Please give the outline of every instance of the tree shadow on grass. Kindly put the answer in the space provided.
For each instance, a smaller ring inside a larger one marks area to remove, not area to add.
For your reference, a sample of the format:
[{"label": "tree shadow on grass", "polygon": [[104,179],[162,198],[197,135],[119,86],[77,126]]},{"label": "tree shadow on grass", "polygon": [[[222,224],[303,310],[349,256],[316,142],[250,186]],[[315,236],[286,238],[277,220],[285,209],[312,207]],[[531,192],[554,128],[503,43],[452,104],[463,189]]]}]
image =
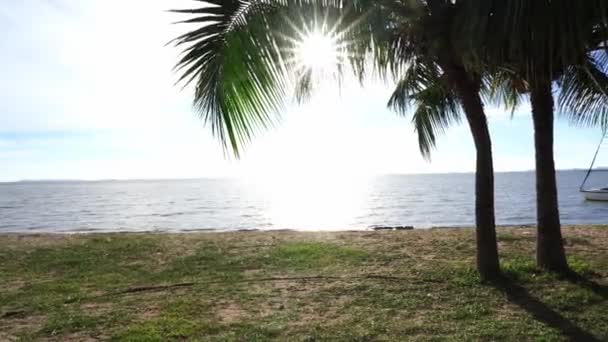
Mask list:
[{"label": "tree shadow on grass", "polygon": [[532,315],[534,319],[545,324],[550,327],[557,330],[565,337],[574,341],[601,341],[590,333],[584,330],[573,322],[530,294],[528,290],[507,277],[503,277],[491,283],[492,286],[505,293],[509,301],[515,304]]},{"label": "tree shadow on grass", "polygon": [[603,298],[604,300],[608,300],[608,286],[600,284],[585,276],[576,272],[572,271],[564,276],[564,279],[570,282],[575,285],[579,286],[593,292],[598,296]]}]

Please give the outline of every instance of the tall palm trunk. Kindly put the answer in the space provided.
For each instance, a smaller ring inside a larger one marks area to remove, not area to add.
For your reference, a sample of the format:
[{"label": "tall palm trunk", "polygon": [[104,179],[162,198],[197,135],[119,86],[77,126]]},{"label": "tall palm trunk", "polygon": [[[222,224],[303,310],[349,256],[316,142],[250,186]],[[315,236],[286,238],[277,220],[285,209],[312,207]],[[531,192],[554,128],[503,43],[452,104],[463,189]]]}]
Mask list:
[{"label": "tall palm trunk", "polygon": [[476,149],[476,162],[475,189],[476,197],[475,208],[477,253],[476,257],[477,267],[482,279],[492,279],[500,276],[500,269],[495,227],[494,198],[494,177],[491,140],[481,98],[479,94],[480,82],[471,79],[466,71],[462,66],[447,64],[441,66],[453,86],[461,102],[473,137]]},{"label": "tall palm trunk", "polygon": [[476,200],[476,205],[475,209],[476,217],[477,263],[478,269],[483,278],[494,278],[500,274],[495,225],[494,198],[494,172],[493,168],[491,140],[479,93],[466,88],[459,91],[467,119],[476,147],[476,182],[475,186]]},{"label": "tall palm trunk", "polygon": [[428,0],[427,4],[431,10],[431,18],[435,18],[432,27],[440,31],[443,38],[437,44],[442,47],[437,51],[437,61],[455,92],[461,103],[473,137],[476,149],[475,200],[476,235],[477,250],[476,255],[477,269],[482,279],[491,280],[500,276],[500,269],[495,227],[494,196],[494,177],[492,152],[490,136],[482,101],[479,94],[482,81],[472,76],[455,56],[460,56],[454,49],[449,38],[451,34],[451,22],[453,7],[447,6],[445,2],[438,0]]},{"label": "tall palm trunk", "polygon": [[551,82],[541,82],[531,88],[531,99],[535,136],[536,178],[537,204],[537,265],[542,268],[560,272],[568,271],[568,266],[564,250],[560,224],[553,148],[554,132],[554,105],[551,86]]}]

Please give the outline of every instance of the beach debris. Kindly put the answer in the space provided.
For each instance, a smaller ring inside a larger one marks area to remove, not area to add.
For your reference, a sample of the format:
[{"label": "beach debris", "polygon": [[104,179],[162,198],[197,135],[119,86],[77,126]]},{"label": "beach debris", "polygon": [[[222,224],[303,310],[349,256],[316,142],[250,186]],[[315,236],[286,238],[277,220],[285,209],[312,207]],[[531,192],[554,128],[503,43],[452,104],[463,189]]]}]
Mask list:
[{"label": "beach debris", "polygon": [[371,229],[375,231],[386,230],[412,230],[415,228],[412,226],[385,226],[373,225],[375,226],[370,226],[369,229]]},{"label": "beach debris", "polygon": [[27,312],[24,310],[10,310],[12,311],[8,311],[1,315],[0,318],[5,318],[20,317],[24,316]]}]

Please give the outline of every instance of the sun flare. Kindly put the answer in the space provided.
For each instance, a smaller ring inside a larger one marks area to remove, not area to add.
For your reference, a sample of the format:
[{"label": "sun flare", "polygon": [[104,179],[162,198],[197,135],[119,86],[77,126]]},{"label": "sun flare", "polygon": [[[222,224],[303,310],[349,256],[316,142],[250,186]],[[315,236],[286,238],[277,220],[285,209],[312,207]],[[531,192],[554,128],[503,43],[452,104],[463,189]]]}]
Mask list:
[{"label": "sun flare", "polygon": [[339,61],[339,56],[338,45],[335,38],[331,35],[318,31],[316,32],[311,32],[303,36],[301,41],[299,42],[297,52],[299,63],[303,68],[323,71],[334,67]]}]

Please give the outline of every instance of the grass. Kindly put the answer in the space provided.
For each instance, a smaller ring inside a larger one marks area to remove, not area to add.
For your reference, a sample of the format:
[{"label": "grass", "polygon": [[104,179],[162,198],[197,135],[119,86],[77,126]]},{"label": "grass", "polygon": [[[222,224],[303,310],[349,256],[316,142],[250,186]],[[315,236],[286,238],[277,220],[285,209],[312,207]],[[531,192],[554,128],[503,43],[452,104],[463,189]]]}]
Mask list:
[{"label": "grass", "polygon": [[504,280],[496,284],[481,283],[474,270],[474,231],[469,229],[333,233],[257,232],[197,234],[7,235],[0,235],[0,340],[55,340],[60,341],[103,340],[126,341],[252,341],[283,340],[298,341],[445,340],[608,340],[608,227],[579,227],[564,227],[565,241],[570,264],[578,277],[564,278],[538,270],[534,264],[534,229],[500,228],[498,234]]}]

